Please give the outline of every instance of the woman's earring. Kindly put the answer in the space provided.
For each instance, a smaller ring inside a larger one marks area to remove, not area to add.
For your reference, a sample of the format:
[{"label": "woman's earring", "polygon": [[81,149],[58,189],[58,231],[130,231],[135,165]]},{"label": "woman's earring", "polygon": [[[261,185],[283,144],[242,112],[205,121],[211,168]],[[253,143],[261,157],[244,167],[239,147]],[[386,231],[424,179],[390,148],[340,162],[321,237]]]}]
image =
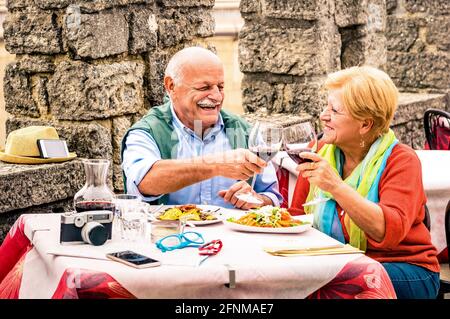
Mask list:
[{"label": "woman's earring", "polygon": [[361,136],[360,147],[363,148],[365,147],[365,142]]}]

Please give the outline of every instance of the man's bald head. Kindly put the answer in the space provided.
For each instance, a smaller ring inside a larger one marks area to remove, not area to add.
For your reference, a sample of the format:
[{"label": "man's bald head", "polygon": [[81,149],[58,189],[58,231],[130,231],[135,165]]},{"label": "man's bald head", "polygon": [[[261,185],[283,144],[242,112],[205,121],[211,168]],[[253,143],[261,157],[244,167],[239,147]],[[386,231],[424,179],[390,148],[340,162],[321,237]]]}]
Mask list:
[{"label": "man's bald head", "polygon": [[184,68],[194,68],[200,65],[207,63],[215,63],[223,65],[221,61],[218,56],[211,51],[207,49],[200,47],[189,47],[181,50],[175,54],[170,60],[166,68],[165,72],[165,76],[171,77],[176,84],[179,84],[182,80]]}]

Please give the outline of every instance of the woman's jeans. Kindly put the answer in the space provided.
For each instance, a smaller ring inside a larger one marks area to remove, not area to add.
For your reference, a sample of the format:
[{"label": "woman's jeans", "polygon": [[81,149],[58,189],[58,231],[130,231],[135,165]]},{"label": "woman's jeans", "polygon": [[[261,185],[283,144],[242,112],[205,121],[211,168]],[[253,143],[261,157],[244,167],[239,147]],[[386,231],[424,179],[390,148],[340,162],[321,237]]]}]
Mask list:
[{"label": "woman's jeans", "polygon": [[407,263],[382,263],[388,274],[392,282],[398,299],[435,299],[438,293],[440,284],[439,273],[433,272],[422,267]]}]

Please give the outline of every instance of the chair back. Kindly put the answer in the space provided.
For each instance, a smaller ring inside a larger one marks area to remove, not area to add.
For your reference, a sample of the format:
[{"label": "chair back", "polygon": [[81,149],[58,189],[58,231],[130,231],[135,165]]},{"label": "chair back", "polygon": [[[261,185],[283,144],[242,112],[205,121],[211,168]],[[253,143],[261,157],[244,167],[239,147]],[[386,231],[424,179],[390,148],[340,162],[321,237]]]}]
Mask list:
[{"label": "chair back", "polygon": [[450,150],[450,113],[442,110],[436,109],[427,109],[424,114],[424,128],[425,132],[426,142],[425,148],[432,150]]}]

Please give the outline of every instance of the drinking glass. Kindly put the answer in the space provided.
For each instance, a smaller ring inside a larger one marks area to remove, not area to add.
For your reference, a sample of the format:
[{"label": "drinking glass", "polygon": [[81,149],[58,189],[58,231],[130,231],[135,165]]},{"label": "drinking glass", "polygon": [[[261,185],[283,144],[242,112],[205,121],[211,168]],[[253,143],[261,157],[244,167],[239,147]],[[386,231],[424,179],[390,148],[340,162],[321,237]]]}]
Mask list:
[{"label": "drinking glass", "polygon": [[[285,150],[288,155],[297,165],[301,164],[305,162],[312,162],[312,160],[305,158],[301,157],[300,154],[302,152],[311,152],[316,153],[318,144],[317,136],[311,122],[304,122],[290,126],[283,129],[283,145]],[[315,198],[312,200],[303,204],[305,206],[315,205],[322,202],[329,200],[329,198],[319,197],[315,193]]]},{"label": "drinking glass", "polygon": [[138,196],[126,194],[116,195],[115,203],[118,220],[122,239],[128,241],[144,241],[147,233],[147,222],[150,209],[150,205],[144,202],[142,202]]},{"label": "drinking glass", "polygon": [[[248,142],[248,146],[250,151],[268,163],[277,153],[280,149],[282,144],[282,135],[283,131],[282,127],[276,124],[267,122],[257,121],[251,130]],[[239,199],[254,204],[262,204],[261,200],[254,196],[252,192],[246,192],[235,195]],[[256,172],[253,177],[251,188],[253,189],[257,176]]]}]

